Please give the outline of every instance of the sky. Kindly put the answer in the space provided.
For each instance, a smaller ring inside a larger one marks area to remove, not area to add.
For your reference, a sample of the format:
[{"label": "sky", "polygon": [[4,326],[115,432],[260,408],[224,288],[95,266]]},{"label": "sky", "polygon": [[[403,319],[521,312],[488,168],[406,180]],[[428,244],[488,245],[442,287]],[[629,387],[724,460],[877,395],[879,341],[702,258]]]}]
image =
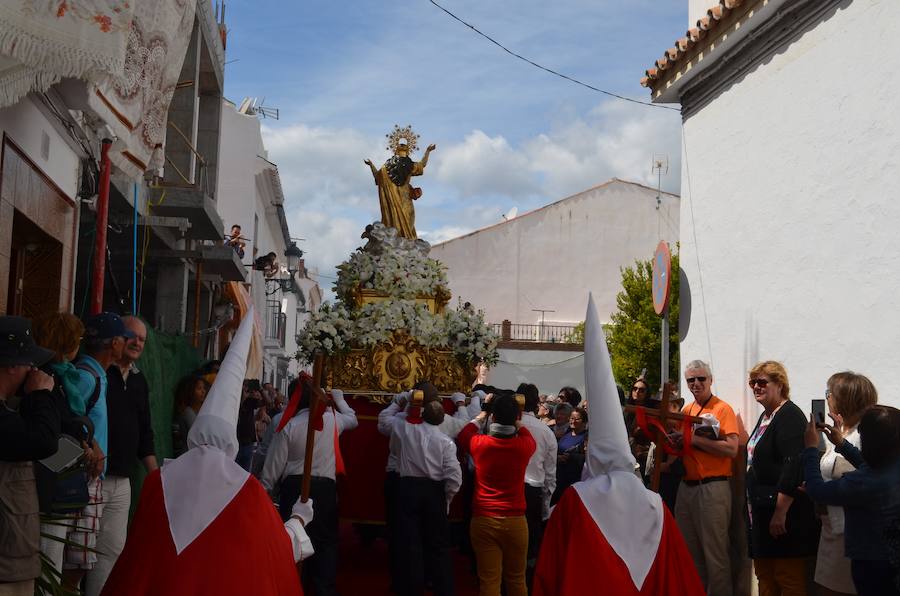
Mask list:
[{"label": "sky", "polygon": [[[320,287],[330,290],[336,266],[363,242],[358,238],[366,224],[380,219],[377,192],[365,158],[379,165],[389,156],[385,136],[396,125],[411,125],[420,136],[418,158],[429,143],[437,145],[423,176],[413,180],[424,192],[416,204],[417,235],[434,244],[498,222],[515,207],[519,214],[556,201],[616,177],[655,186],[657,178],[651,167],[655,155],[668,156],[669,170],[662,178],[662,189],[677,192],[680,187],[680,113],[617,100],[559,78],[514,58],[425,0],[354,0],[347,2],[320,0],[227,0],[225,96],[234,102],[253,96],[279,111],[279,119],[263,119],[263,133],[270,160],[279,166],[291,234],[301,238],[307,266],[318,269]],[[638,84],[644,70],[687,29],[687,0],[436,0],[442,5],[513,51],[547,67],[607,91],[646,101],[650,93]]]}]

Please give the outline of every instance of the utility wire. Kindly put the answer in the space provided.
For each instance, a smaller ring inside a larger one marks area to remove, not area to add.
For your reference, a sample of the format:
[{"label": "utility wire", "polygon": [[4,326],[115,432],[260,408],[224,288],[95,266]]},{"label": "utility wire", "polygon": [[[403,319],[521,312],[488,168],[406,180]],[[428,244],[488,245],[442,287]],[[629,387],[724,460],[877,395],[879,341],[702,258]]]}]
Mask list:
[{"label": "utility wire", "polygon": [[601,89],[541,65],[509,49],[490,36],[481,31],[473,25],[465,21],[444,7],[439,4],[434,0],[428,1],[455,20],[469,28],[473,31],[512,56],[546,72],[599,93],[621,100],[646,106],[680,112],[679,108],[634,99]]}]

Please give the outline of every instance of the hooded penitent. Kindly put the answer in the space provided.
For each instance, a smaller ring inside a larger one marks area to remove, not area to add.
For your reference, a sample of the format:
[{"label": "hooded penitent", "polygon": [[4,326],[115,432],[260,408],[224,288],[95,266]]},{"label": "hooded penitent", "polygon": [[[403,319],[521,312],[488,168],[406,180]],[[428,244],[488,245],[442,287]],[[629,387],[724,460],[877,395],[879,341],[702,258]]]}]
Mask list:
[{"label": "hooded penitent", "polygon": [[586,458],[582,481],[574,485],[584,505],[610,545],[627,567],[636,587],[640,590],[655,560],[663,528],[663,504],[658,494],[648,491],[635,473],[635,460],[630,449],[604,333],[600,324],[593,298],[589,296],[585,325],[585,384],[590,415],[590,425]]},{"label": "hooded penitent", "polygon": [[252,307],[244,317],[232,341],[212,386],[187,437],[188,451],[175,460],[166,462],[161,469],[161,479],[171,534],[178,554],[188,546],[228,505],[247,481],[249,474],[234,462],[238,449],[236,430],[242,390],[253,328],[253,312]]}]

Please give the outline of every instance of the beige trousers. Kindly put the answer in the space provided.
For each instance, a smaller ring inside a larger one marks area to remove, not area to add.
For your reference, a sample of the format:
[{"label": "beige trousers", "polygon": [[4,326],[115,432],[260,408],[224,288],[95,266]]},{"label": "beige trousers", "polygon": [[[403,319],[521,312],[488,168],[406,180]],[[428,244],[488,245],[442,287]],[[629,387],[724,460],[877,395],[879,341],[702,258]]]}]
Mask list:
[{"label": "beige trousers", "polygon": [[675,518],[691,554],[700,577],[709,596],[733,596],[733,583],[729,550],[729,529],[731,521],[732,499],[729,481],[716,481],[695,486],[690,486],[682,482],[679,489],[675,510]]}]

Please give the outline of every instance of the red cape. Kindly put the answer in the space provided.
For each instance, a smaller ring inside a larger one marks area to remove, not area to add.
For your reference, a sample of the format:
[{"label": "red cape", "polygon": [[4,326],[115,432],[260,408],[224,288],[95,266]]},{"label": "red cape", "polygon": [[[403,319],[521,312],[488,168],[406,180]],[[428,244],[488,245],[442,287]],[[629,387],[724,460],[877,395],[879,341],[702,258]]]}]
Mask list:
[{"label": "red cape", "polygon": [[282,522],[266,492],[252,475],[233,499],[210,525],[178,555],[172,539],[164,503],[160,472],[156,470],[147,476],[126,544],[102,592],[102,596],[159,596],[250,594],[257,596],[303,595],[293,557],[291,543]]},{"label": "red cape", "polygon": [[637,595],[705,596],[705,592],[683,538],[667,508],[664,508],[664,522],[659,548],[652,567],[640,590],[636,588],[625,564],[611,547],[583,504],[579,494],[574,488],[568,488],[553,511],[544,535],[535,573],[532,596],[543,596],[604,593],[620,596]]}]

